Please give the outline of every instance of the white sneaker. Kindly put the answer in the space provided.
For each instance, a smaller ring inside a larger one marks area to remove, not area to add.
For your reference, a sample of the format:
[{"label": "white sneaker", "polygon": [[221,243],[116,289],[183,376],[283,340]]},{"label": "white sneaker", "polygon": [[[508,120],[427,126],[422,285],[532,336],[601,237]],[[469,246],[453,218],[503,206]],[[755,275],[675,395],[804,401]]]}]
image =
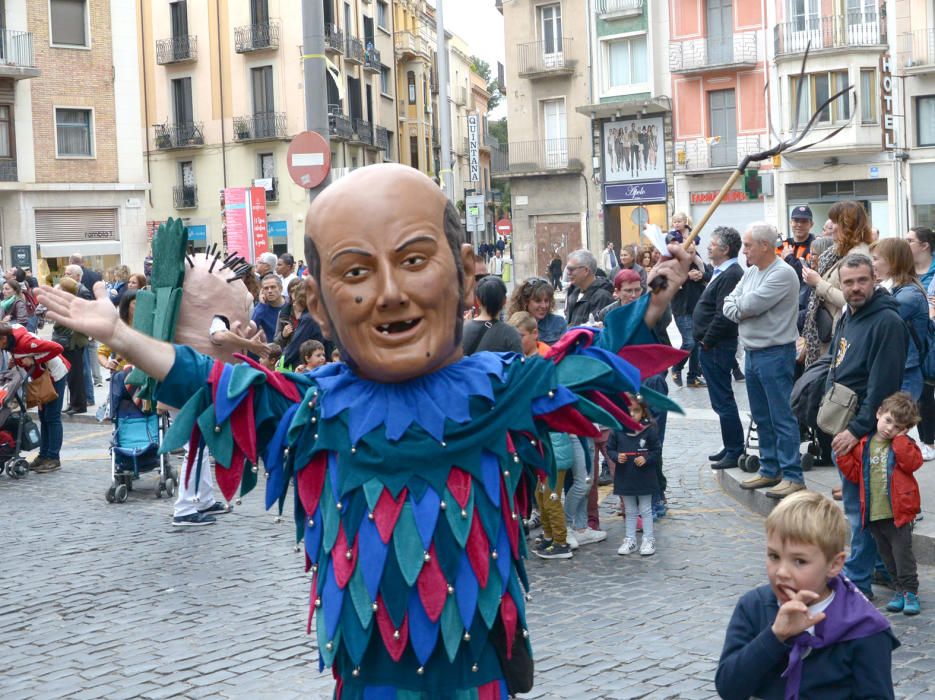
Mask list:
[{"label": "white sneaker", "polygon": [[641,556],[650,556],[656,553],[655,538],[648,538],[644,537],[639,551]]},{"label": "white sneaker", "polygon": [[600,542],[606,539],[607,535],[606,531],[594,530],[590,528],[585,528],[584,530],[576,531],[575,536],[580,546],[583,545]]},{"label": "white sneaker", "polygon": [[566,541],[569,546],[573,551],[579,548],[579,544],[578,540],[575,535],[575,531],[569,527],[566,534]]},{"label": "white sneaker", "polygon": [[921,450],[923,461],[932,461],[935,457],[935,446],[926,445],[922,443]]},{"label": "white sneaker", "polygon": [[636,541],[632,538],[626,537],[620,546],[617,551],[618,555],[627,555],[637,551],[637,545]]}]

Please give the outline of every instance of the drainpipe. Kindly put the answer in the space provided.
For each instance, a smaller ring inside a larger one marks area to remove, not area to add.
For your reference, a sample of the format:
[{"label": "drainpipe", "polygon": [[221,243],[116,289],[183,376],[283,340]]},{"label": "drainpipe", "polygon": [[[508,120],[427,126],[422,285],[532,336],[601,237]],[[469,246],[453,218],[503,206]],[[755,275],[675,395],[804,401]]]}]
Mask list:
[{"label": "drainpipe", "polygon": [[226,152],[226,144],[224,130],[224,105],[223,74],[221,44],[220,2],[220,0],[216,0],[216,22],[217,44],[218,72],[219,83],[220,101],[221,149],[223,182],[225,190],[228,186]]},{"label": "drainpipe", "polygon": [[144,128],[146,147],[146,162],[147,180],[150,185],[147,192],[150,209],[153,207],[152,190],[151,161],[149,125],[146,123],[149,117],[148,100],[148,96],[147,65],[145,55],[146,51],[145,26],[143,0],[139,0],[140,24],[140,33],[142,52],[142,74],[143,90],[144,112]]},{"label": "drainpipe", "polygon": [[[588,45],[587,50],[588,82],[588,104],[594,104],[594,87],[593,44],[593,27],[595,20],[594,6],[592,0],[587,0],[587,27]],[[585,234],[585,248],[590,250],[590,227],[589,184],[588,179],[582,174],[584,180],[586,197]],[[594,147],[594,121],[593,116],[588,129],[588,139],[590,146],[593,177]]]}]

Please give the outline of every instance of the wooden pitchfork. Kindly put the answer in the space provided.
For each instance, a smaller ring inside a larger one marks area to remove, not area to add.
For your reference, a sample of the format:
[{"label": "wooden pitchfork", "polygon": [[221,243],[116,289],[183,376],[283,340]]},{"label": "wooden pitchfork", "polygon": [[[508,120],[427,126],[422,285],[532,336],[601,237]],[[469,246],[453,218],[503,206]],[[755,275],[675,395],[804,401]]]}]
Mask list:
[{"label": "wooden pitchfork", "polygon": [[[761,152],[745,156],[730,176],[695,227],[682,243],[685,248],[696,240],[703,228],[726,196],[751,163],[764,161],[782,153],[794,153],[806,150],[834,137],[850,124],[856,112],[857,98],[852,85],[847,85],[826,100],[818,107],[802,130],[799,130],[799,116],[804,87],[807,79],[805,71],[810,47],[810,41],[806,48],[798,78],[795,111],[791,137],[786,141],[781,140],[773,125],[769,111],[767,113],[769,131],[776,142],[774,146]],[[812,131],[822,112],[836,100],[849,92],[852,92],[852,107],[850,117],[846,122],[822,138],[805,144],[800,143]],[[653,280],[651,284],[653,291],[665,288],[667,280],[661,277]],[[763,92],[769,91],[768,81]]]}]

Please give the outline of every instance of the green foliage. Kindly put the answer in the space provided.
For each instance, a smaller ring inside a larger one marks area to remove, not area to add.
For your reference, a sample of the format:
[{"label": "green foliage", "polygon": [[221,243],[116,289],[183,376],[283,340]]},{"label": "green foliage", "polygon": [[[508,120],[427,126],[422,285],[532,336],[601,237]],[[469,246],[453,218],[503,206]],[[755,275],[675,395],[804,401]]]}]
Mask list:
[{"label": "green foliage", "polygon": [[488,103],[488,110],[492,111],[498,106],[502,98],[502,95],[499,90],[496,79],[491,77],[491,69],[490,64],[477,56],[471,56],[471,70],[483,79],[486,83],[486,89],[490,96]]}]

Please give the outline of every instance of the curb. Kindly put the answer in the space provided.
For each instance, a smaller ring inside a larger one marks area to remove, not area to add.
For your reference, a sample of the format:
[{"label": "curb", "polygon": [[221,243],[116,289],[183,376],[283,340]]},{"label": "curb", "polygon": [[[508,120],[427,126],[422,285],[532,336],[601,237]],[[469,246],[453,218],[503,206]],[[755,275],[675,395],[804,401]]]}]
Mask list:
[{"label": "curb", "polygon": [[[100,425],[111,425],[109,420],[102,422],[98,421],[94,412],[90,409],[95,407],[89,407],[88,413],[83,414],[69,415],[62,413],[61,419],[63,424],[77,424]],[[34,422],[39,423],[38,410],[31,409],[27,412]]]},{"label": "curb", "polygon": [[[780,501],[766,497],[765,489],[753,490],[745,490],[740,487],[740,481],[752,475],[735,468],[727,470],[714,470],[716,479],[722,490],[749,510],[762,516],[766,517]],[[935,565],[935,533],[920,530],[932,530],[928,518],[935,517],[930,513],[923,522],[922,527],[915,527],[913,534],[913,548],[918,564]],[[825,467],[818,467],[817,470],[832,471]],[[818,491],[825,491],[821,487]]]}]

